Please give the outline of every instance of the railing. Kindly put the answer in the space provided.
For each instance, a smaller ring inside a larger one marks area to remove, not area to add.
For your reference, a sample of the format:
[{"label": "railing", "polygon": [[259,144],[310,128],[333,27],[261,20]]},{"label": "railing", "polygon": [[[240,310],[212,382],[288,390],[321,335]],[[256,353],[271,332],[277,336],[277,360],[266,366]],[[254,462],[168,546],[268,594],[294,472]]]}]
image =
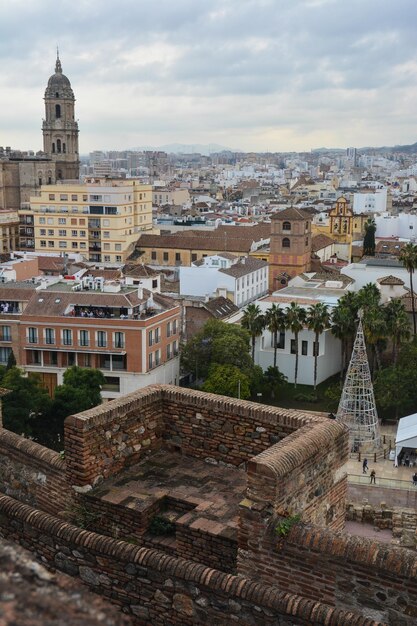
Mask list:
[{"label": "railing", "polygon": [[[409,481],[389,478],[380,477],[376,476],[375,486],[386,488],[398,489],[410,491],[417,490],[417,483],[413,483],[411,479]],[[348,483],[363,485],[367,486],[371,485],[370,480],[370,475],[360,475],[348,474]]]}]

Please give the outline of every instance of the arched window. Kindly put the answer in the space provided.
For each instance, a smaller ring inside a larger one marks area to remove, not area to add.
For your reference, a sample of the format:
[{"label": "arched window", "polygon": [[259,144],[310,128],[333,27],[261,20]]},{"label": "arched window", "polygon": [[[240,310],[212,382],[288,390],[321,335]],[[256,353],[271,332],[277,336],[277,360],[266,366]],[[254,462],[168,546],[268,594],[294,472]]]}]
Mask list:
[{"label": "arched window", "polygon": [[56,119],[60,118],[61,116],[61,106],[58,104],[56,104],[55,107],[55,113]]},{"label": "arched window", "polygon": [[290,248],[290,239],[288,238],[283,238],[282,243],[282,247],[285,248]]},{"label": "arched window", "polygon": [[57,139],[57,152],[60,153],[61,153],[61,140],[59,139]]},{"label": "arched window", "polygon": [[59,94],[60,93],[56,92],[55,97],[58,98],[59,98]]},{"label": "arched window", "polygon": [[63,146],[63,153],[66,153],[66,144],[64,141]]},{"label": "arched window", "polygon": [[53,141],[52,146],[52,153],[55,153],[55,144]]},{"label": "arched window", "polygon": [[291,229],[291,223],[287,221],[283,222],[283,230],[288,231],[292,230]]},{"label": "arched window", "polygon": [[62,171],[60,170],[58,170],[57,175],[58,179],[61,180],[62,178]]}]

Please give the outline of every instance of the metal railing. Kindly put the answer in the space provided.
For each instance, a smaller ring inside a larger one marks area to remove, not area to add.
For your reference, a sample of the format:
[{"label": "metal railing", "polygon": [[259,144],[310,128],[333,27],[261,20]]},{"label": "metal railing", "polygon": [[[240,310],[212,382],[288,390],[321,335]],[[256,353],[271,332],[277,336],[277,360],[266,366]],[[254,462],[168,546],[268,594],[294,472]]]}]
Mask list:
[{"label": "metal railing", "polygon": [[[400,489],[410,491],[417,490],[417,482],[415,485],[412,480],[404,480],[389,478],[380,477],[376,476],[376,481],[374,485],[385,488]],[[370,481],[370,475],[366,474],[357,475],[353,474],[348,474],[348,482],[350,483],[368,486],[372,485]]]}]

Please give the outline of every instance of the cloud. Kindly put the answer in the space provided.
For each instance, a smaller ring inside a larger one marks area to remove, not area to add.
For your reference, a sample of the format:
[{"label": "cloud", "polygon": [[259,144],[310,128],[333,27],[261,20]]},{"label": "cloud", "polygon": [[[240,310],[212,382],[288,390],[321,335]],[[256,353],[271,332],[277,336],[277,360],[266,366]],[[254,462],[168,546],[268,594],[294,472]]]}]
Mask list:
[{"label": "cloud", "polygon": [[415,142],[415,102],[417,94],[417,48],[415,32],[417,5],[414,0],[309,0],[175,0],[120,0],[116,5],[108,0],[54,0],[17,0],[0,4],[0,92],[1,145],[41,148],[40,119],[43,112],[42,94],[55,63],[55,46],[59,44],[63,68],[72,83],[77,100],[76,112],[80,122],[81,152],[107,147],[120,148],[144,144],[219,142],[249,150],[308,149],[317,145],[353,145]]}]

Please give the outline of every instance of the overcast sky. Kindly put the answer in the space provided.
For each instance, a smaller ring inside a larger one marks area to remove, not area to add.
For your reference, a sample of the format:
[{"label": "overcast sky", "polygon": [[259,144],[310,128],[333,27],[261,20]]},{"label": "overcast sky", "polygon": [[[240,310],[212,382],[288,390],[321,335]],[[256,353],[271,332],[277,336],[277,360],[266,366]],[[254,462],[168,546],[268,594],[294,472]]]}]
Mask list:
[{"label": "overcast sky", "polygon": [[42,148],[41,122],[44,112],[43,98],[47,80],[54,71],[56,44],[59,48],[64,73],[69,77],[76,96],[76,116],[79,120],[81,154],[96,149],[120,149],[147,145],[158,146],[175,142],[217,144],[235,149],[263,151],[309,150],[321,146],[338,147],[411,143],[417,141],[417,0],[117,0],[0,0],[0,145],[37,150]]}]

